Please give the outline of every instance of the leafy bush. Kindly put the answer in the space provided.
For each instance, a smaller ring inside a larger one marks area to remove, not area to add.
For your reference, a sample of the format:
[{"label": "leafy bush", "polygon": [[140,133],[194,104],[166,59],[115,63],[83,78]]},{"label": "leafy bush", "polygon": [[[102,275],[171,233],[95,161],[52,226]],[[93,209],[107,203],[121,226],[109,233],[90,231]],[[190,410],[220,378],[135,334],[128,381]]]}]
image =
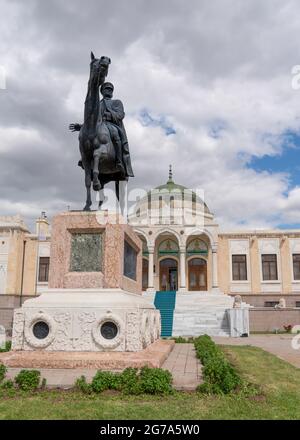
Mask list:
[{"label": "leafy bush", "polygon": [[126,394],[135,394],[133,395],[141,394],[142,392],[139,379],[138,370],[139,369],[135,368],[128,367],[120,374],[119,379],[119,385],[121,390]]},{"label": "leafy bush", "polygon": [[0,346],[0,353],[3,352],[7,352],[11,350],[11,341],[6,341],[5,346],[6,347],[2,348]]},{"label": "leafy bush", "polygon": [[212,340],[208,335],[204,335],[195,339],[195,344],[196,354],[203,364],[203,375],[205,382],[198,387],[198,391],[209,394],[226,394],[236,389],[237,387],[242,385],[242,381],[241,379],[235,370],[225,357],[222,351]]},{"label": "leafy bush", "polygon": [[11,380],[4,380],[1,384],[1,388],[4,389],[10,389],[14,388],[14,382]]},{"label": "leafy bush", "polygon": [[15,378],[15,381],[19,388],[24,391],[32,391],[37,389],[39,385],[40,381],[40,371],[36,370],[21,370]]},{"label": "leafy bush", "polygon": [[176,342],[174,343],[192,343],[194,342],[194,338],[192,337],[185,338],[185,337],[180,336],[178,337],[174,337],[170,339],[172,339]]},{"label": "leafy bush", "polygon": [[188,342],[187,339],[181,336],[172,338],[175,342],[176,343],[184,343]]},{"label": "leafy bush", "polygon": [[98,393],[108,389],[119,389],[119,375],[113,373],[109,371],[103,371],[99,370],[94,377],[92,381],[91,386],[93,391]]},{"label": "leafy bush", "polygon": [[6,366],[2,364],[0,364],[0,382],[2,382],[4,380],[7,370]]},{"label": "leafy bush", "polygon": [[164,394],[172,392],[172,377],[171,372],[156,368],[143,367],[139,372],[137,368],[127,368],[121,373],[115,373],[107,371],[103,371],[99,370],[94,377],[90,385],[86,382],[86,378],[83,376],[76,381],[75,386],[83,392],[86,393],[94,392],[99,393],[109,389],[121,391],[125,394],[137,395],[142,393],[155,394]]},{"label": "leafy bush", "polygon": [[89,394],[93,391],[91,385],[87,383],[86,378],[83,374],[81,377],[76,380],[75,385],[76,388],[85,394]]},{"label": "leafy bush", "polygon": [[143,393],[152,394],[168,394],[172,392],[172,375],[169,371],[158,368],[142,367],[140,374],[140,386]]}]

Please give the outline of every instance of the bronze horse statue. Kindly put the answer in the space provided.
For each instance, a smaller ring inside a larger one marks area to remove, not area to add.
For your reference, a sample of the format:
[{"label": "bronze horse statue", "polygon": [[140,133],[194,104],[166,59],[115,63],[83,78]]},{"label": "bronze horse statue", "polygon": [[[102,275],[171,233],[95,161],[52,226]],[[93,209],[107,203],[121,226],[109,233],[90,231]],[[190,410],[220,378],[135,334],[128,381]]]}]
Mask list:
[{"label": "bronze horse statue", "polygon": [[[128,181],[129,176],[133,176],[131,165],[127,138],[124,126],[122,120],[125,115],[122,103],[118,100],[112,100],[113,84],[104,82],[108,73],[108,69],[111,62],[110,58],[103,56],[98,60],[91,52],[90,73],[86,98],[84,106],[84,122],[82,125],[77,123],[69,125],[70,131],[79,131],[79,147],[81,155],[81,159],[77,164],[84,169],[85,175],[85,183],[87,194],[86,203],[83,209],[87,211],[91,209],[92,202],[91,197],[91,185],[93,182],[93,189],[100,192],[99,209],[104,201],[103,191],[104,185],[112,181],[115,182],[116,197],[121,204],[121,210],[123,211],[124,200],[120,200],[120,181]],[[100,103],[99,92],[100,86],[103,99]]]}]

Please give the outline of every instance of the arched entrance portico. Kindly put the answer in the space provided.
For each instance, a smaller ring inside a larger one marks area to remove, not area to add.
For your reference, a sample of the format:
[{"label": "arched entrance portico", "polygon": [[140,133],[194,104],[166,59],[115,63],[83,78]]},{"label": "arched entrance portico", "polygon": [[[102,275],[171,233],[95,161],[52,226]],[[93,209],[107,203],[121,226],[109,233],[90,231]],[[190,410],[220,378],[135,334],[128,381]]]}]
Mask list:
[{"label": "arched entrance portico", "polygon": [[193,291],[207,291],[207,261],[203,258],[195,257],[188,260],[188,290]]},{"label": "arched entrance portico", "polygon": [[160,286],[160,290],[163,291],[177,291],[178,289],[178,263],[176,259],[174,258],[164,258],[159,261]]}]

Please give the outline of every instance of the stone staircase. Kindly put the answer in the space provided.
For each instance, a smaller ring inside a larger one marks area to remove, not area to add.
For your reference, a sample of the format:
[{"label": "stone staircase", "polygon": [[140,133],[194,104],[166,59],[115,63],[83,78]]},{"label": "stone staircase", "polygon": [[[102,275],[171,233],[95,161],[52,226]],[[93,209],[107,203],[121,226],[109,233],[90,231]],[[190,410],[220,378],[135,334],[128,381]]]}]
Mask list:
[{"label": "stone staircase", "polygon": [[176,300],[176,307],[174,311],[173,326],[173,336],[198,336],[202,334],[207,334],[211,336],[229,336],[230,332],[229,323],[226,310],[232,308],[234,299],[231,296],[220,293],[221,294],[215,294],[210,292],[196,291],[195,292],[177,293]]},{"label": "stone staircase", "polygon": [[155,296],[154,303],[155,307],[160,310],[161,318],[161,337],[172,337],[174,311],[176,300],[176,291],[157,291]]},{"label": "stone staircase", "polygon": [[[221,293],[216,293],[199,291],[181,293],[179,290],[176,295],[176,303],[173,318],[173,327],[172,336],[198,336],[202,334],[207,334],[211,336],[223,336],[227,337],[230,335],[229,322],[226,310],[232,308],[234,300],[231,296]],[[148,292],[143,295],[153,304],[155,297],[155,292]]]}]

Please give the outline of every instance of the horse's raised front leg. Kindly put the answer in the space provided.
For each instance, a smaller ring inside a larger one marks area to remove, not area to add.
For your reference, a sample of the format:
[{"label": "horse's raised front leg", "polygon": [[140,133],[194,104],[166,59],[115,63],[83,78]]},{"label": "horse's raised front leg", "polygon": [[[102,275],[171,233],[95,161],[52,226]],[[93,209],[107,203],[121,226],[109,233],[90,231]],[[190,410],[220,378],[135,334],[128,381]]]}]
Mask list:
[{"label": "horse's raised front leg", "polygon": [[93,157],[93,187],[94,191],[100,191],[101,187],[101,185],[99,179],[99,164],[100,152],[100,148],[98,148],[94,150]]}]

